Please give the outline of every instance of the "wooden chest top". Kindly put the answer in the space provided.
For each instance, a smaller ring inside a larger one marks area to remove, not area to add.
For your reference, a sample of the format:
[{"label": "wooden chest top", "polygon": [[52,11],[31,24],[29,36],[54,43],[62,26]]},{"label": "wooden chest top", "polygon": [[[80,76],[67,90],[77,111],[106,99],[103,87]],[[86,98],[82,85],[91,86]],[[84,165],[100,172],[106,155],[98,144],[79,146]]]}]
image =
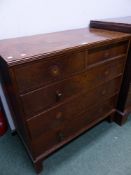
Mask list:
[{"label": "wooden chest top", "polygon": [[116,41],[129,37],[129,34],[124,34],[124,33],[108,31],[96,29],[83,28],[83,29],[70,30],[61,32],[57,32],[49,34],[43,34],[31,36],[17,38],[1,40],[0,43],[0,55],[6,62],[9,66],[11,66],[26,62],[33,60],[41,59],[41,55],[43,60],[44,57],[54,55],[57,53],[67,52],[69,50],[77,49],[85,47],[91,47],[96,44],[99,43],[108,42],[118,40]]}]

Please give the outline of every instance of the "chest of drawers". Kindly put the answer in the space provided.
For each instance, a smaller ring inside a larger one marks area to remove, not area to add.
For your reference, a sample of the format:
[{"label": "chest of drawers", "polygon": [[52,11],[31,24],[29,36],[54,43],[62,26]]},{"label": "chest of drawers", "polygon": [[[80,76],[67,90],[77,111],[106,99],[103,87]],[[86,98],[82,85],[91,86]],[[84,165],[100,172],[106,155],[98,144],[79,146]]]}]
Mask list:
[{"label": "chest of drawers", "polygon": [[0,59],[1,73],[3,77],[3,84],[13,116],[17,131],[26,147],[37,172],[42,171],[42,160],[62,146],[81,134],[94,125],[104,119],[110,117],[112,120],[116,110],[116,106],[122,81],[125,66],[127,58],[128,49],[130,40],[130,35],[116,32],[112,32],[101,30],[90,29],[86,28],[62,32],[12,39],[0,41]]},{"label": "chest of drawers", "polygon": [[[124,124],[127,119],[129,113],[131,113],[131,46],[129,46],[129,50],[127,62],[125,67],[125,71],[123,80],[120,93],[118,102],[117,107],[118,112],[116,116],[116,122],[121,125]],[[127,16],[129,17],[114,18],[110,19],[97,20],[93,20],[90,22],[90,26],[93,28],[105,29],[108,30],[122,32],[127,33],[131,33],[131,16]]]}]

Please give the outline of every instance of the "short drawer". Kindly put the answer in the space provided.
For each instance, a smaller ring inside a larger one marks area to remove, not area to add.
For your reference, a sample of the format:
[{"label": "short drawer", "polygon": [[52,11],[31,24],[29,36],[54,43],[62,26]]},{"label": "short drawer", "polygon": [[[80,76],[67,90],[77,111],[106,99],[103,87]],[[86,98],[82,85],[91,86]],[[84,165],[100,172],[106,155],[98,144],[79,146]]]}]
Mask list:
[{"label": "short drawer", "polygon": [[67,120],[71,120],[75,119],[77,115],[84,111],[88,108],[94,105],[95,105],[99,98],[100,103],[113,96],[118,93],[119,88],[121,80],[121,77],[119,77],[103,85],[96,89],[95,89],[88,93],[84,93],[79,95],[66,103],[61,104],[45,112],[39,114],[32,118],[27,120],[27,125],[30,132],[31,137],[34,138],[35,138],[40,135],[47,131],[51,130],[56,127],[58,127]]},{"label": "short drawer", "polygon": [[27,118],[29,118],[53,106],[57,105],[65,100],[78,94],[82,92],[87,91],[87,92],[91,89],[96,87],[104,82],[108,81],[122,74],[124,65],[124,58],[122,57],[121,59],[117,59],[104,64],[102,64],[89,70],[85,72],[72,77],[72,78],[54,84],[47,87],[43,87],[34,91],[21,95],[20,96],[24,110],[25,114],[26,114]]},{"label": "short drawer", "polygon": [[127,40],[126,42],[122,42],[115,44],[103,46],[89,50],[88,59],[88,65],[94,64],[98,62],[113,58],[113,57],[117,57],[127,53],[128,44]]},{"label": "short drawer", "polygon": [[21,93],[24,92],[28,92],[29,90],[37,88],[50,83],[56,81],[60,80],[75,73],[79,72],[85,69],[85,53],[84,51],[82,52],[78,52],[70,54],[66,54],[62,56],[57,56],[47,60],[41,60],[26,64],[21,65],[14,69],[15,74],[19,92]]},{"label": "short drawer", "polygon": [[92,122],[96,123],[103,119],[109,115],[114,108],[115,110],[116,102],[116,98],[118,98],[114,96],[107,101],[102,104],[96,105],[90,108],[76,117],[75,119],[68,121],[64,122],[64,124],[59,126],[58,128],[50,129],[48,129],[48,132],[44,133],[42,136],[38,137],[32,141],[32,144],[34,148],[35,154],[38,155],[42,153],[45,153],[48,149],[48,151],[54,147],[64,142],[68,141],[77,136],[83,132],[90,127]]}]

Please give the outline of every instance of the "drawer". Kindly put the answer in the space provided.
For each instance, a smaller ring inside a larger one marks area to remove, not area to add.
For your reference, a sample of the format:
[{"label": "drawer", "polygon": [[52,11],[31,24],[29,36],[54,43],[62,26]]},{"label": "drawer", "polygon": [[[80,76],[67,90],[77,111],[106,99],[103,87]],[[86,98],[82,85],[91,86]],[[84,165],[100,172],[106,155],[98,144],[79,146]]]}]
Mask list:
[{"label": "drawer", "polygon": [[84,52],[79,52],[67,54],[63,56],[57,56],[47,60],[41,60],[26,64],[20,65],[22,66],[17,66],[14,70],[19,91],[20,93],[29,91],[29,90],[37,88],[50,83],[56,81],[60,80],[75,73],[82,71],[84,68],[85,70],[85,52],[83,51]]},{"label": "drawer", "polygon": [[120,59],[118,59],[102,64],[87,71],[78,75],[74,76],[71,78],[54,84],[47,87],[43,87],[25,94],[21,95],[20,96],[24,110],[25,114],[26,114],[27,118],[29,118],[43,111],[44,110],[56,105],[57,105],[65,100],[78,94],[81,92],[87,91],[87,92],[91,89],[96,87],[104,82],[112,79],[119,75],[123,72],[124,59],[123,57]]},{"label": "drawer", "polygon": [[113,96],[118,93],[119,88],[121,80],[121,77],[119,77],[107,83],[106,83],[98,88],[95,89],[88,93],[85,93],[81,94],[65,103],[59,105],[49,110],[39,114],[32,118],[27,120],[27,124],[30,134],[32,138],[35,138],[40,135],[44,132],[48,131],[49,129],[52,130],[52,128],[58,127],[67,120],[71,120],[77,118],[75,117],[83,111],[84,111],[91,106],[95,104],[99,98],[101,103],[105,100]]},{"label": "drawer", "polygon": [[116,44],[108,45],[96,48],[89,50],[88,59],[88,65],[94,64],[98,62],[113,58],[114,57],[120,56],[124,54],[126,54],[128,46],[128,42],[127,41],[125,42],[121,42]]},{"label": "drawer", "polygon": [[53,147],[58,145],[62,143],[62,142],[66,142],[67,139],[68,141],[77,136],[87,129],[89,128],[89,127],[93,122],[96,123],[108,116],[110,112],[114,109],[116,105],[116,101],[117,97],[114,96],[107,101],[102,104],[96,105],[90,108],[76,117],[75,119],[68,121],[64,122],[62,126],[61,124],[59,127],[52,129],[48,129],[48,132],[44,133],[42,136],[38,137],[32,141],[32,144],[35,151],[35,154],[38,155],[42,153],[44,153],[48,150],[52,149]]}]

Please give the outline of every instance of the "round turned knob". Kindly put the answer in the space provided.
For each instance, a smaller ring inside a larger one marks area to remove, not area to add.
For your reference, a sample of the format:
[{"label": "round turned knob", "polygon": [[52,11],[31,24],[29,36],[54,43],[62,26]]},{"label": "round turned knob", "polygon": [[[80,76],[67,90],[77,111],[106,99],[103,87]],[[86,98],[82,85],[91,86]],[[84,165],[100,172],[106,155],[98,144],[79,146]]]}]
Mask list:
[{"label": "round turned knob", "polygon": [[60,70],[58,66],[56,65],[52,67],[51,70],[51,74],[54,76],[58,76],[60,72]]},{"label": "round turned knob", "polygon": [[59,101],[60,100],[62,96],[62,91],[61,93],[58,89],[58,91],[56,91],[56,100]]}]

